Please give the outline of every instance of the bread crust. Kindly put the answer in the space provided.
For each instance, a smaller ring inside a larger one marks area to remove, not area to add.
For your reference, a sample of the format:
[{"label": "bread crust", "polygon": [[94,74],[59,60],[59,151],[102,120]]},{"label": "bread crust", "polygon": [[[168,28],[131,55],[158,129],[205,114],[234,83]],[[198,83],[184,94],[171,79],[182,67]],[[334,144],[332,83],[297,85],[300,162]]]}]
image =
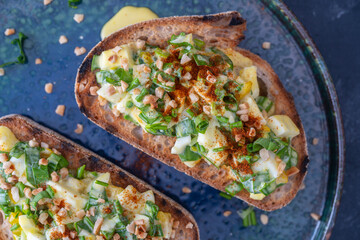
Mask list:
[{"label": "bread crust", "polygon": [[[193,216],[188,211],[173,200],[158,191],[145,182],[105,159],[79,145],[27,118],[20,115],[8,115],[0,118],[0,126],[5,126],[11,129],[17,138],[21,141],[28,141],[34,138],[39,142],[44,142],[49,144],[50,148],[56,148],[69,162],[69,168],[77,168],[85,164],[88,171],[110,172],[111,180],[113,184],[124,188],[129,185],[133,185],[138,191],[143,192],[149,190],[154,192],[156,203],[162,211],[171,213],[175,221],[179,221],[179,226],[176,230],[176,239],[190,239],[199,240],[200,238],[198,226]],[[9,229],[9,224],[4,220],[0,212],[0,240],[12,239]],[[190,221],[193,225],[193,228],[185,228]]]},{"label": "bread crust", "polygon": [[[107,131],[166,164],[195,178],[219,190],[223,191],[228,184],[232,182],[231,177],[224,168],[219,170],[203,161],[195,167],[190,168],[183,164],[177,155],[173,155],[170,150],[176,139],[165,136],[156,136],[143,132],[141,128],[126,120],[121,117],[115,117],[108,108],[100,106],[96,97],[90,95],[89,87],[97,85],[95,75],[91,70],[91,63],[93,55],[98,55],[104,51],[135,40],[139,38],[146,39],[149,43],[164,46],[172,34],[178,34],[182,32],[191,33],[201,37],[208,45],[214,45],[224,48],[230,47],[252,60],[257,69],[258,79],[265,84],[269,97],[275,101],[276,109],[274,114],[287,114],[299,128],[300,134],[291,141],[299,156],[298,167],[301,173],[289,178],[289,182],[272,193],[261,201],[251,199],[248,192],[244,190],[235,196],[249,204],[266,211],[271,211],[281,208],[289,203],[296,195],[307,172],[308,158],[305,134],[300,118],[296,111],[295,105],[292,96],[285,90],[278,77],[269,64],[258,56],[246,50],[236,47],[244,37],[243,32],[246,27],[246,22],[238,12],[227,12],[213,15],[199,16],[171,17],[151,20],[126,27],[111,35],[95,46],[88,54],[79,68],[76,80],[75,89],[76,100],[82,113],[95,123]],[[154,34],[160,35],[154,38]],[[150,36],[146,35],[151,32]]]}]

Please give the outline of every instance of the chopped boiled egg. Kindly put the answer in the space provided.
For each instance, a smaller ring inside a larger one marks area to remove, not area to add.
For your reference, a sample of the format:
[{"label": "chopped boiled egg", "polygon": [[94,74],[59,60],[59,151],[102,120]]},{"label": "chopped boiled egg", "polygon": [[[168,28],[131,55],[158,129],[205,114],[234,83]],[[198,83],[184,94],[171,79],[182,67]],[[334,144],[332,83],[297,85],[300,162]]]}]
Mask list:
[{"label": "chopped boiled egg", "polygon": [[265,198],[267,196],[262,193],[261,193],[253,194],[255,193],[250,193],[250,196],[248,196],[252,199],[257,200],[261,200]]},{"label": "chopped boiled egg", "polygon": [[25,176],[26,167],[25,162],[25,155],[23,155],[18,158],[12,157],[10,158],[10,162],[14,163],[15,169],[13,173],[13,174],[20,178],[20,177]]},{"label": "chopped boiled egg", "polygon": [[277,178],[282,173],[278,171],[279,162],[281,161],[277,161],[276,156],[273,152],[269,151],[264,149],[260,151],[267,151],[268,153],[268,158],[266,159],[261,158],[251,166],[252,169],[254,173],[266,171],[268,171],[271,178]]},{"label": "chopped boiled egg", "polygon": [[25,215],[21,215],[20,217],[19,215],[19,224],[22,230],[23,230],[27,240],[43,240],[47,239],[42,235],[40,231],[36,226],[33,220],[29,218]]},{"label": "chopped boiled egg", "polygon": [[282,137],[291,138],[297,136],[300,132],[296,125],[294,123],[288,116],[284,115],[275,115],[268,118],[268,124],[269,128],[274,132],[277,137]]},{"label": "chopped boiled egg", "polygon": [[155,198],[153,192],[150,190],[143,193],[139,193],[132,185],[128,185],[118,196],[118,198],[122,207],[126,210],[128,214],[133,215],[137,214],[144,213],[144,212],[146,201],[150,201],[154,203],[155,203]]},{"label": "chopped boiled egg", "polygon": [[110,184],[110,185],[107,186],[106,189],[107,196],[109,200],[116,200],[118,195],[124,190],[123,188],[115,186]]},{"label": "chopped boiled egg", "polygon": [[257,77],[257,70],[256,66],[252,66],[250,67],[246,67],[240,70],[240,77],[246,82],[251,82],[252,84],[251,89],[251,93],[250,93],[253,98],[255,98],[259,96],[259,91],[260,93]]},{"label": "chopped boiled egg", "polygon": [[161,211],[159,211],[157,216],[160,223],[162,227],[163,235],[164,233],[164,238],[169,239],[170,239],[172,230],[172,224],[173,226],[171,219],[172,218],[170,213],[165,213]]},{"label": "chopped boiled egg", "polygon": [[253,65],[253,64],[252,60],[246,57],[237,51],[232,50],[234,49],[228,48],[226,49],[219,49],[221,50],[231,59],[234,65],[234,66],[238,66],[242,68],[247,67],[249,67]]},{"label": "chopped boiled egg", "polygon": [[185,137],[177,138],[175,143],[171,150],[171,154],[179,154],[183,153],[187,145],[188,146],[191,142],[191,136],[187,136]]},{"label": "chopped boiled egg", "polygon": [[17,139],[10,129],[4,126],[0,126],[0,150],[3,151],[9,152],[16,144],[18,141]]},{"label": "chopped boiled egg", "polygon": [[100,89],[97,92],[98,95],[104,98],[110,102],[115,103],[119,102],[126,94],[121,94],[116,90],[114,88],[111,84],[105,83],[104,83]]},{"label": "chopped boiled egg", "polygon": [[116,48],[104,51],[101,54],[97,60],[98,61],[98,65],[101,69],[106,70],[112,70],[118,68],[121,64],[121,59],[126,59],[129,69],[130,67],[131,69],[134,64],[133,58],[132,55],[132,49],[130,45],[122,45],[121,48]]},{"label": "chopped boiled egg", "polygon": [[258,118],[263,125],[264,123],[265,125],[266,121],[263,116],[256,102],[253,97],[249,96],[245,96],[241,101],[241,103],[247,103],[249,106],[249,115],[255,118]]},{"label": "chopped boiled egg", "polygon": [[214,117],[209,123],[209,125],[204,134],[200,133],[198,135],[198,140],[197,138],[198,143],[208,149],[210,149],[219,147],[226,146],[227,142],[226,138],[217,128],[219,125],[216,119]]}]

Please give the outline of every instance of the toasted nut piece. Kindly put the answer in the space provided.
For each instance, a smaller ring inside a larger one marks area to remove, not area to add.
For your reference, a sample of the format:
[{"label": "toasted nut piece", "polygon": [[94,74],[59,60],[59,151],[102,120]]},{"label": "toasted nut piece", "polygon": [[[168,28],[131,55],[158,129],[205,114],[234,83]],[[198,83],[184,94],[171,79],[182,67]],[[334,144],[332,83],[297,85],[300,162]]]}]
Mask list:
[{"label": "toasted nut piece", "polygon": [[46,85],[45,83],[45,88],[44,88],[46,93],[51,94],[53,90],[53,84],[51,83],[47,83]]},{"label": "toasted nut piece", "polygon": [[57,215],[61,217],[65,217],[67,214],[67,210],[65,208],[61,208],[58,212]]},{"label": "toasted nut piece", "polygon": [[61,116],[64,116],[65,110],[65,105],[58,105],[55,111],[55,113]]},{"label": "toasted nut piece", "polygon": [[89,91],[90,89],[90,95],[95,96],[97,96],[97,92],[99,89],[99,87],[97,86],[94,86],[90,87]]},{"label": "toasted nut piece", "polygon": [[12,177],[8,177],[8,182],[13,183],[17,183],[18,181],[18,177],[14,175],[10,176]]},{"label": "toasted nut piece", "polygon": [[117,61],[118,57],[115,53],[114,55],[111,55],[108,59],[109,62],[114,63]]},{"label": "toasted nut piece", "polygon": [[155,62],[157,69],[158,67],[161,71],[163,68],[163,61],[162,61],[159,59],[157,59],[156,64]]},{"label": "toasted nut piece", "polygon": [[89,214],[92,216],[95,216],[95,206],[92,206],[89,210]]},{"label": "toasted nut piece", "polygon": [[211,113],[211,107],[207,105],[205,105],[204,107],[203,105],[203,110],[205,114],[210,115]]},{"label": "toasted nut piece", "polygon": [[0,76],[4,76],[5,74],[5,70],[2,68],[0,68]]},{"label": "toasted nut piece", "polygon": [[235,113],[238,115],[246,115],[250,112],[249,111],[248,109],[241,109],[243,110],[239,110]]},{"label": "toasted nut piece", "polygon": [[127,71],[129,70],[128,61],[128,59],[126,58],[121,58],[120,60],[120,64],[123,69]]},{"label": "toasted nut piece", "polygon": [[75,239],[77,236],[77,232],[75,231],[70,231],[70,237],[71,239]]},{"label": "toasted nut piece", "polygon": [[122,48],[119,46],[117,46],[111,50],[115,53],[119,53],[120,52]]},{"label": "toasted nut piece", "polygon": [[180,64],[183,65],[189,62],[190,60],[191,62],[191,58],[186,54],[183,54],[182,58],[181,59]]},{"label": "toasted nut piece", "polygon": [[292,166],[294,167],[292,167],[286,171],[286,175],[289,176],[295,175],[295,174],[299,173],[300,170],[296,167]]},{"label": "toasted nut piece", "polygon": [[182,78],[185,80],[191,80],[192,76],[190,73],[191,72],[187,72]]},{"label": "toasted nut piece", "polygon": [[37,65],[42,64],[42,59],[38,58],[35,59],[35,64]]},{"label": "toasted nut piece", "polygon": [[30,188],[26,187],[24,190],[25,197],[30,199],[32,197],[32,193]]},{"label": "toasted nut piece", "polygon": [[76,56],[78,56],[82,55],[86,53],[86,49],[83,47],[75,47],[74,52]]},{"label": "toasted nut piece", "polygon": [[66,229],[64,225],[60,225],[59,227],[60,233],[63,233],[61,234],[65,233]]},{"label": "toasted nut piece", "polygon": [[249,120],[249,116],[247,115],[241,115],[240,118],[241,121],[246,122]]},{"label": "toasted nut piece", "polygon": [[77,218],[82,219],[85,215],[85,211],[83,210],[79,210],[81,211],[76,212],[76,216]]},{"label": "toasted nut piece", "polygon": [[168,81],[168,83],[167,81],[165,85],[171,87],[175,86],[175,82]]},{"label": "toasted nut piece", "polygon": [[176,108],[178,104],[177,104],[175,100],[171,100],[169,103],[169,106],[173,107],[171,108]]},{"label": "toasted nut piece", "polygon": [[99,233],[101,227],[104,221],[105,220],[101,217],[97,219],[94,225],[93,233],[95,234],[95,235]]},{"label": "toasted nut piece", "polygon": [[184,227],[187,229],[192,229],[194,225],[190,222]]},{"label": "toasted nut piece", "polygon": [[53,204],[54,202],[55,206],[60,206],[62,202],[62,199],[56,198],[57,199],[53,199]]},{"label": "toasted nut piece", "polygon": [[66,36],[65,35],[61,35],[59,38],[59,42],[60,44],[64,44],[68,42],[68,40]]},{"label": "toasted nut piece", "polygon": [[43,142],[41,142],[40,145],[42,148],[49,148],[49,145],[47,143]]},{"label": "toasted nut piece", "polygon": [[6,35],[4,36],[9,36],[15,34],[15,29],[11,28],[7,28],[4,33]]},{"label": "toasted nut piece", "polygon": [[8,190],[12,188],[10,187],[12,187],[10,183],[8,183],[4,182],[6,183],[1,183],[0,186],[0,188],[4,190]]},{"label": "toasted nut piece", "polygon": [[145,65],[143,65],[143,72],[146,73],[150,73],[151,72],[151,68]]},{"label": "toasted nut piece", "polygon": [[77,124],[77,127],[74,131],[75,133],[80,134],[83,132],[83,125],[81,124]]},{"label": "toasted nut piece", "polygon": [[271,43],[269,42],[263,42],[262,44],[262,48],[266,50],[270,49],[271,45]]},{"label": "toasted nut piece", "polygon": [[146,95],[143,100],[143,102],[146,106],[146,104],[150,104],[151,109],[155,109],[157,107],[157,103],[158,97],[157,97],[153,95]]},{"label": "toasted nut piece", "polygon": [[187,187],[183,187],[182,190],[182,192],[188,194],[192,192],[192,190],[191,189]]},{"label": "toasted nut piece", "polygon": [[170,75],[172,72],[173,71],[172,68],[168,67],[170,68],[167,68],[164,72]]},{"label": "toasted nut piece", "polygon": [[105,200],[101,198],[100,198],[96,201],[99,203],[105,203]]},{"label": "toasted nut piece", "polygon": [[35,139],[35,138],[29,141],[29,146],[32,147],[38,147],[39,145],[39,144]]},{"label": "toasted nut piece", "polygon": [[268,220],[269,220],[268,216],[264,214],[261,214],[260,216],[260,220],[263,225],[267,225],[268,224]]},{"label": "toasted nut piece", "polygon": [[113,240],[120,240],[120,236],[117,232],[116,235],[115,233],[112,239]]},{"label": "toasted nut piece", "polygon": [[63,179],[67,177],[69,173],[68,169],[66,168],[61,168],[59,172],[60,175]]},{"label": "toasted nut piece", "polygon": [[192,103],[194,103],[198,101],[199,100],[199,96],[197,94],[191,93],[190,92],[189,96]]},{"label": "toasted nut piece", "polygon": [[126,81],[121,81],[121,87],[123,91],[124,93],[128,87],[128,83],[124,82]]},{"label": "toasted nut piece", "polygon": [[38,194],[44,190],[41,188],[36,188],[38,189],[34,189],[32,192],[32,193],[34,196]]},{"label": "toasted nut piece", "polygon": [[246,101],[245,103],[239,104],[239,108],[242,110],[248,109],[249,107],[249,105]]},{"label": "toasted nut piece", "polygon": [[73,18],[77,23],[79,23],[83,21],[84,19],[84,14],[75,14]]},{"label": "toasted nut piece", "polygon": [[137,39],[136,42],[136,46],[138,49],[142,49],[145,45],[145,41],[140,39]]},{"label": "toasted nut piece", "polygon": [[48,216],[49,217],[48,213],[44,212],[42,213],[41,213],[38,219],[38,220],[41,224],[46,225],[47,221]]},{"label": "toasted nut piece", "polygon": [[252,126],[249,130],[248,136],[249,135],[251,137],[255,137],[256,136],[256,132],[255,128],[252,128]]},{"label": "toasted nut piece", "polygon": [[139,95],[141,93],[140,89],[136,88],[133,90],[133,92],[135,95]]},{"label": "toasted nut piece", "polygon": [[155,90],[155,96],[159,98],[162,98],[164,94],[164,92],[165,92],[163,88],[159,87],[158,86]]},{"label": "toasted nut piece", "polygon": [[319,141],[319,139],[317,138],[313,138],[312,143],[314,145],[318,145]]},{"label": "toasted nut piece", "polygon": [[228,217],[233,213],[230,211],[224,211],[223,216]]},{"label": "toasted nut piece", "polygon": [[50,4],[53,0],[44,0],[43,3],[45,6]]},{"label": "toasted nut piece", "polygon": [[9,159],[7,154],[5,153],[0,153],[0,162],[3,163],[8,161]]},{"label": "toasted nut piece", "polygon": [[48,160],[44,158],[41,158],[39,161],[39,165],[42,165],[47,166],[48,164]]},{"label": "toasted nut piece", "polygon": [[310,214],[311,216],[314,220],[319,221],[321,217],[321,216],[315,213],[312,213]]}]

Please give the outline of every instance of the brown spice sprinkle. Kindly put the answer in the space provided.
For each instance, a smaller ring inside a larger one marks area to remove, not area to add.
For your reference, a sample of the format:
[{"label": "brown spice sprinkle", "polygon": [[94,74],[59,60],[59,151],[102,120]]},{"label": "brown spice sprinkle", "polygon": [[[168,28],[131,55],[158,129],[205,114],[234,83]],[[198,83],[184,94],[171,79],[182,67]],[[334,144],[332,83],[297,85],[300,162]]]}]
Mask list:
[{"label": "brown spice sprinkle", "polygon": [[49,83],[45,84],[45,85],[44,89],[47,94],[51,94],[53,90],[53,84],[52,83]]},{"label": "brown spice sprinkle", "polygon": [[183,193],[188,194],[192,192],[192,190],[191,189],[187,187],[183,187],[182,190]]},{"label": "brown spice sprinkle", "polygon": [[61,116],[64,116],[65,110],[65,105],[58,105],[55,111],[55,113]]}]

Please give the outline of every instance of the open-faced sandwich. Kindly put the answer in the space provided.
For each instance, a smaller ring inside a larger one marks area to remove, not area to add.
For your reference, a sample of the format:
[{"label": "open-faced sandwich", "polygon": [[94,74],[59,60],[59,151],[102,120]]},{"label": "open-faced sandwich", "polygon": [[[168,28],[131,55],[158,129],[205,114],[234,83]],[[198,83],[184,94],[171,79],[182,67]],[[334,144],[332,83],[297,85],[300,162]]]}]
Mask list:
[{"label": "open-faced sandwich", "polygon": [[14,239],[25,240],[75,239],[86,240],[94,239],[99,240],[111,239],[115,240],[146,239],[200,239],[197,225],[191,214],[172,200],[157,191],[127,172],[83,148],[51,131],[19,115],[10,115],[0,119],[0,240]]},{"label": "open-faced sandwich", "polygon": [[129,26],[113,34],[95,46],[85,59],[79,69],[75,89],[77,102],[82,112],[91,120],[108,131],[163,162],[233,196],[234,195],[259,208],[270,211],[283,207],[294,198],[306,173],[308,160],[304,130],[294,105],[292,97],[286,91],[269,64],[256,55],[236,47],[242,38],[245,27],[245,20],[241,18],[238,12],[228,12],[215,15],[165,18],[153,20]]}]

